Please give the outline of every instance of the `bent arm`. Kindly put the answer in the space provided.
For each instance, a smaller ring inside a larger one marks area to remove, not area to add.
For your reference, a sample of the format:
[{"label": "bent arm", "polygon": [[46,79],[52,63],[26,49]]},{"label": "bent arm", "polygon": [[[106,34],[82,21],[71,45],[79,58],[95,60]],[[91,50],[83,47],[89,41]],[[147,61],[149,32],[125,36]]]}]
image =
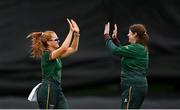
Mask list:
[{"label": "bent arm", "polygon": [[61,57],[63,58],[68,56],[76,52],[77,52],[79,45],[79,33],[74,33],[74,37],[71,45],[67,50]]},{"label": "bent arm", "polygon": [[134,53],[131,46],[129,45],[125,46],[121,46],[119,43],[120,46],[115,45],[113,42],[111,37],[106,35],[105,34],[105,38],[106,46],[111,53],[118,56],[128,57],[132,57],[132,56]]},{"label": "bent arm", "polygon": [[51,61],[52,59],[56,59],[56,58],[60,57],[67,51],[71,41],[73,32],[71,31],[70,30],[65,40],[61,46],[62,47],[60,47],[57,49],[53,51],[52,52],[50,57]]}]

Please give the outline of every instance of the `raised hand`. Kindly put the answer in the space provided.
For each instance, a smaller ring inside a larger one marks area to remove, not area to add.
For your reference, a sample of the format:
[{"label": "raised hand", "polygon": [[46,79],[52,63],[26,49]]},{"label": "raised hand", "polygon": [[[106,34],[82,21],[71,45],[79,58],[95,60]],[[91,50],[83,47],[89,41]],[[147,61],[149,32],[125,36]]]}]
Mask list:
[{"label": "raised hand", "polygon": [[70,31],[74,32],[74,28],[70,20],[67,18],[67,20],[69,24]]},{"label": "raised hand", "polygon": [[104,35],[107,34],[109,34],[110,30],[110,25],[109,21],[106,25],[105,23]]},{"label": "raised hand", "polygon": [[112,37],[114,39],[118,38],[117,37],[117,25],[115,23],[113,32]]},{"label": "raised hand", "polygon": [[71,19],[71,21],[73,28],[74,32],[79,33],[80,31],[80,30],[77,24],[74,20]]}]

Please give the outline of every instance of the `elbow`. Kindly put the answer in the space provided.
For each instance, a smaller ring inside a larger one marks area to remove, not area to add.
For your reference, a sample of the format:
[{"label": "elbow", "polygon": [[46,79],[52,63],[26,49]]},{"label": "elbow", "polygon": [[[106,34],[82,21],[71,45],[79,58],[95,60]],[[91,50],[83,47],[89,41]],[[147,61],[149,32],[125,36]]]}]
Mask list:
[{"label": "elbow", "polygon": [[74,52],[77,52],[78,50],[79,49],[75,49]]},{"label": "elbow", "polygon": [[78,47],[72,47],[73,53],[74,53],[78,51]]},{"label": "elbow", "polygon": [[62,48],[63,53],[64,51],[65,53],[68,49],[68,47],[64,46]]},{"label": "elbow", "polygon": [[67,51],[67,50],[69,47],[70,46],[64,44],[60,47],[64,50]]},{"label": "elbow", "polygon": [[78,51],[78,48],[74,48],[74,53]]},{"label": "elbow", "polygon": [[62,45],[63,50],[64,49],[68,49],[68,46],[64,45]]}]

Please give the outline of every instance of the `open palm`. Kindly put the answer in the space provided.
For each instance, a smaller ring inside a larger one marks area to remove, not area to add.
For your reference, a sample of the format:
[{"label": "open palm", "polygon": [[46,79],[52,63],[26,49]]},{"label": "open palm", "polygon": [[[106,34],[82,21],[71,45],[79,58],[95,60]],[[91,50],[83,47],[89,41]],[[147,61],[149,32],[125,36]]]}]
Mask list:
[{"label": "open palm", "polygon": [[110,28],[109,30],[110,26],[110,24],[109,21],[106,25],[105,23],[104,34],[104,35],[107,34],[109,34]]},{"label": "open palm", "polygon": [[79,32],[80,30],[77,24],[74,20],[71,19],[71,21],[73,28],[74,32],[80,33]]},{"label": "open palm", "polygon": [[115,38],[117,38],[117,25],[115,23],[113,32],[112,36],[113,40]]}]

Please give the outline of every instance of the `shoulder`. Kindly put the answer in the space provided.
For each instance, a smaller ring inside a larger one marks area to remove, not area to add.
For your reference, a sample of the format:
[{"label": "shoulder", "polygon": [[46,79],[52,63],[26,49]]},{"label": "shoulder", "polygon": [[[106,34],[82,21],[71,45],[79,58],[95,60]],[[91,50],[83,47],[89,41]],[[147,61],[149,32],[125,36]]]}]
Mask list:
[{"label": "shoulder", "polygon": [[51,52],[49,51],[43,51],[42,56],[43,57],[49,55],[50,55]]},{"label": "shoulder", "polygon": [[148,50],[144,45],[137,43],[136,46],[136,48],[138,48],[142,50],[144,50],[148,52]]},{"label": "shoulder", "polygon": [[142,54],[148,54],[148,50],[144,45],[137,43],[136,45],[135,43],[135,48],[137,52],[137,53]]},{"label": "shoulder", "polygon": [[140,49],[146,49],[144,48],[146,47],[141,44],[137,43],[135,44],[131,44],[133,48]]},{"label": "shoulder", "polygon": [[43,51],[41,58],[43,60],[44,60],[48,61],[50,57],[51,52],[49,51]]},{"label": "shoulder", "polygon": [[123,46],[123,48],[130,51],[135,52],[139,51],[143,49],[144,51],[144,46],[143,45],[135,44],[131,44]]}]

